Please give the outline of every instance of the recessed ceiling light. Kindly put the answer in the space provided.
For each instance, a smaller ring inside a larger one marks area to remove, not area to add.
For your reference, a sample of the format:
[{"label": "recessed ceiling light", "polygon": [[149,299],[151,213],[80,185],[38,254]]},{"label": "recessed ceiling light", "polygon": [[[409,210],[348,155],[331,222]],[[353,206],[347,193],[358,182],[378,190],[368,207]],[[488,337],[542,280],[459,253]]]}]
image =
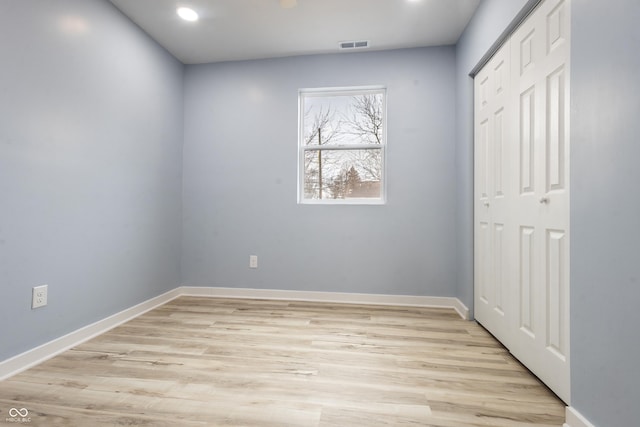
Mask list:
[{"label": "recessed ceiling light", "polygon": [[197,21],[198,19],[198,15],[193,9],[185,7],[179,7],[177,10],[177,14],[183,19],[187,21]]},{"label": "recessed ceiling light", "polygon": [[297,0],[280,0],[280,6],[283,8],[292,8],[296,6],[297,4]]}]

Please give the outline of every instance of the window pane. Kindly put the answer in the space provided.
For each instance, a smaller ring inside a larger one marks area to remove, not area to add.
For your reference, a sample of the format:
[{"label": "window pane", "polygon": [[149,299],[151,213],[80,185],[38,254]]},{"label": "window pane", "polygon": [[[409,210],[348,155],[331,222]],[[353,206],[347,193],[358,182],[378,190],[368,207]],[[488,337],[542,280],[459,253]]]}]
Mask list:
[{"label": "window pane", "polygon": [[382,149],[363,149],[361,150],[317,150],[304,152],[304,199],[337,199],[360,198],[381,198],[382,162]]},{"label": "window pane", "polygon": [[339,145],[362,144],[383,144],[383,92],[373,92],[358,95],[304,96],[303,137],[303,145]]}]

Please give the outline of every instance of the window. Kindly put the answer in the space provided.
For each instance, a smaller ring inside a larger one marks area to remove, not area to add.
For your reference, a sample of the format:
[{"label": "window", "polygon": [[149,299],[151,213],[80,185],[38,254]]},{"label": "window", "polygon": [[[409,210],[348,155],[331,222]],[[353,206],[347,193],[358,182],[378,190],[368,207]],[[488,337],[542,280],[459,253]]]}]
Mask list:
[{"label": "window", "polygon": [[318,89],[304,89],[299,92],[299,190],[298,199],[299,203],[343,203],[379,204],[384,203],[384,187],[386,132],[386,90],[381,87],[356,88]]}]

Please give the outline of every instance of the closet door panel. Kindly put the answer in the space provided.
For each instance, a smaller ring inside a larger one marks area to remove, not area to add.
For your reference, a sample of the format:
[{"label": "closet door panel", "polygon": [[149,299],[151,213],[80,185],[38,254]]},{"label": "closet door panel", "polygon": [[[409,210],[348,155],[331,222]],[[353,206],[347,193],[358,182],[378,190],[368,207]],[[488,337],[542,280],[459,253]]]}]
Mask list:
[{"label": "closet door panel", "polygon": [[569,145],[568,130],[569,6],[568,0],[548,0],[543,2],[512,36],[512,60],[522,65],[513,71],[511,79],[514,95],[512,102],[516,110],[516,131],[521,184],[514,208],[520,228],[529,232],[532,238],[530,263],[520,263],[518,267],[521,286],[517,288],[513,303],[520,312],[518,318],[530,321],[531,325],[520,324],[516,334],[516,340],[508,346],[513,353],[518,358],[566,402],[570,400],[569,337],[569,202],[568,155]]},{"label": "closet door panel", "polygon": [[491,60],[475,80],[475,198],[474,202],[475,246],[475,309],[476,319],[491,331],[498,339],[507,340],[508,323],[505,319],[509,316],[509,298],[508,279],[504,269],[509,262],[507,258],[507,215],[506,211],[510,169],[508,154],[508,120],[506,116],[509,91],[508,83],[510,79],[509,46],[504,46]]}]

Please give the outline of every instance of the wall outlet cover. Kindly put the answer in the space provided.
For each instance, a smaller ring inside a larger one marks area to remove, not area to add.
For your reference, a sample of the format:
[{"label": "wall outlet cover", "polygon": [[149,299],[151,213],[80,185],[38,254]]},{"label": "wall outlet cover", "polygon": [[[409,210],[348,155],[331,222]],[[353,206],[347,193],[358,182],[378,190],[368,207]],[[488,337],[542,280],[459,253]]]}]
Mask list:
[{"label": "wall outlet cover", "polygon": [[33,288],[32,293],[32,309],[42,307],[47,305],[48,293],[48,285],[38,286]]}]

